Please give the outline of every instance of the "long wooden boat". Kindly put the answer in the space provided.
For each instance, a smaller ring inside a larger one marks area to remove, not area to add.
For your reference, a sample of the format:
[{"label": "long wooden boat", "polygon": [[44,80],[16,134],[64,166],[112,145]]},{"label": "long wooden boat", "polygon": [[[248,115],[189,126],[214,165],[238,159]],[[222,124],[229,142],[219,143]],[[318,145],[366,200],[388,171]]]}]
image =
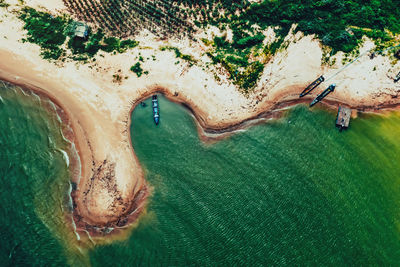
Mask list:
[{"label": "long wooden boat", "polygon": [[155,124],[158,125],[160,121],[159,109],[158,98],[157,100],[157,95],[153,95],[152,98],[153,117]]}]

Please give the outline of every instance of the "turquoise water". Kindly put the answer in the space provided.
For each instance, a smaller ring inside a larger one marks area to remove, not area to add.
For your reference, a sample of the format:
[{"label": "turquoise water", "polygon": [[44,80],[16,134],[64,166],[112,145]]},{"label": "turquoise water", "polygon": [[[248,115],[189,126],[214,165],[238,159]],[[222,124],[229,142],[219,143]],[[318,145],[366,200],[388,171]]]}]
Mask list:
[{"label": "turquoise water", "polygon": [[[67,213],[69,200],[68,196],[70,176],[64,154],[68,148],[68,144],[61,134],[61,124],[54,111],[54,106],[47,99],[41,99],[36,95],[24,92],[18,88],[0,82],[0,189],[1,208],[0,213],[0,266],[43,266],[51,264],[55,266],[62,266],[72,263],[82,256],[78,255],[71,256],[74,249],[69,246],[69,242],[75,239],[74,235],[66,225],[67,218],[63,217]],[[79,262],[85,262],[80,258]]]},{"label": "turquoise water", "polygon": [[[54,172],[49,176],[47,171],[37,177],[32,173],[16,173],[12,178],[2,179],[2,200],[11,196],[9,209],[1,217],[2,242],[0,261],[8,263],[36,263],[105,266],[179,266],[198,265],[205,266],[286,264],[319,265],[360,264],[397,264],[400,260],[400,166],[400,116],[394,113],[384,116],[363,114],[352,122],[349,131],[339,133],[334,127],[335,114],[329,111],[298,106],[291,109],[284,118],[254,127],[212,144],[205,144],[199,140],[193,119],[183,107],[160,98],[161,122],[157,127],[153,124],[150,104],[144,108],[139,106],[133,111],[131,132],[134,149],[145,171],[146,177],[153,189],[146,214],[141,217],[139,225],[125,241],[116,241],[108,245],[98,245],[80,254],[75,248],[70,233],[57,223],[61,219],[50,210],[56,207],[53,202],[61,202],[68,188],[66,168],[61,153],[44,159],[43,167],[38,168],[38,159],[29,161],[26,166],[35,169],[49,168]],[[1,146],[9,149],[2,157],[0,171],[7,174],[9,162],[22,169],[20,151],[30,150],[47,154],[52,150],[48,145],[47,136],[58,136],[35,120],[33,132],[28,132],[19,122],[34,112],[35,103],[25,107],[19,100],[6,105],[0,102],[0,117],[3,122],[5,106],[11,113],[18,112],[21,117],[13,122],[22,129],[1,127]],[[41,133],[36,147],[23,139]],[[22,242],[15,250],[10,260],[10,248]],[[40,208],[44,201],[51,209]],[[55,195],[56,199],[49,200],[49,195]],[[55,122],[54,129],[60,126]]]}]

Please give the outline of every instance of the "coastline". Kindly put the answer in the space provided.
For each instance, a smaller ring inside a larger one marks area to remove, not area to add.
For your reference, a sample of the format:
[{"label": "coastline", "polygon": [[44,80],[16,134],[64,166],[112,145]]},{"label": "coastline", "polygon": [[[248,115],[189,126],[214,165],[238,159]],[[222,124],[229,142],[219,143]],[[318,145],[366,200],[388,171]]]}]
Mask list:
[{"label": "coastline", "polygon": [[[195,118],[200,138],[205,141],[220,139],[234,131],[262,122],[269,118],[279,117],[284,109],[297,104],[309,102],[318,90],[304,99],[298,99],[298,93],[311,81],[323,73],[332,74],[336,69],[321,65],[322,52],[318,41],[311,36],[306,36],[289,45],[287,51],[280,52],[266,66],[258,86],[252,94],[244,96],[222,76],[222,82],[216,82],[212,73],[197,66],[190,67],[184,62],[175,65],[176,58],[173,53],[160,51],[159,46],[170,43],[161,41],[146,33],[138,37],[140,42],[147,45],[141,50],[135,48],[125,53],[116,55],[104,54],[96,56],[96,63],[80,64],[69,62],[56,65],[41,58],[39,48],[33,44],[20,42],[21,38],[25,36],[20,21],[11,17],[0,25],[0,29],[7,38],[0,38],[0,79],[44,95],[63,110],[65,122],[70,125],[73,133],[67,133],[75,145],[81,162],[80,177],[73,177],[72,181],[78,183],[72,193],[74,212],[74,220],[78,232],[89,233],[89,238],[117,232],[116,228],[124,228],[136,221],[145,208],[146,200],[150,193],[141,168],[132,146],[130,134],[131,113],[139,102],[157,92],[163,94],[170,100],[182,104],[189,109]],[[364,77],[357,77],[363,69],[371,69],[377,63],[388,66],[388,59],[378,55],[374,63],[367,59],[363,59],[348,73],[339,75],[336,79],[342,82],[339,90],[325,99],[322,103],[331,106],[344,104],[354,109],[366,112],[377,112],[388,109],[396,109],[400,104],[400,84],[393,85],[383,67],[372,76],[367,71]],[[139,78],[128,70],[140,53],[146,58],[153,55],[158,59],[153,62],[149,60],[143,64],[149,75]],[[118,72],[128,78],[120,84],[112,82],[112,75]],[[193,51],[198,52],[202,47],[194,47]],[[177,46],[186,44],[173,43]]]},{"label": "coastline", "polygon": [[[298,94],[294,94],[294,99],[285,100],[280,102],[276,102],[273,106],[266,109],[265,110],[261,109],[254,115],[239,121],[234,121],[228,124],[215,126],[207,124],[198,114],[198,110],[194,109],[191,104],[185,102],[177,96],[171,95],[168,89],[155,87],[154,91],[149,91],[133,104],[129,117],[133,111],[140,102],[148,98],[153,94],[162,94],[170,101],[181,105],[186,109],[187,109],[194,119],[199,137],[204,142],[211,142],[220,140],[230,135],[239,130],[244,130],[249,127],[264,123],[271,119],[277,119],[281,118],[284,112],[293,107],[300,104],[309,104],[314,98],[309,96],[300,98],[299,99]],[[378,114],[382,114],[391,111],[395,111],[400,109],[400,102],[390,103],[381,103],[376,106],[370,105],[363,105],[351,104],[331,99],[326,99],[319,103],[319,105],[332,110],[336,110],[341,105],[348,107],[355,112]],[[127,129],[130,128],[131,120],[127,125]]]},{"label": "coastline", "polygon": [[[247,128],[257,124],[264,123],[269,119],[278,119],[289,108],[299,104],[309,103],[311,97],[299,99],[297,94],[293,94],[291,99],[287,99],[280,102],[278,101],[271,107],[267,109],[260,108],[257,113],[241,120],[223,124],[209,124],[204,118],[204,112],[191,102],[185,102],[186,99],[172,93],[170,89],[154,85],[149,88],[136,99],[130,102],[132,105],[127,115],[126,130],[134,158],[137,159],[132,146],[130,133],[129,129],[131,125],[131,115],[133,111],[140,102],[145,99],[156,93],[162,94],[170,100],[184,106],[193,115],[198,131],[199,137],[205,142],[219,140],[234,133],[235,131]],[[87,235],[90,240],[97,237],[102,237],[111,233],[114,237],[119,234],[121,230],[128,228],[135,223],[146,207],[147,202],[147,198],[150,194],[150,190],[144,182],[142,187],[133,195],[133,199],[128,202],[126,212],[122,214],[118,214],[114,220],[111,220],[106,223],[98,223],[94,221],[86,221],[86,218],[79,214],[77,207],[79,200],[79,195],[77,190],[72,189],[71,196],[73,203],[73,222],[80,237]],[[82,169],[90,157],[94,162],[92,150],[88,155],[80,146],[79,143],[90,143],[86,136],[76,134],[74,126],[71,125],[71,119],[66,111],[62,102],[56,97],[51,95],[48,90],[36,86],[20,77],[17,80],[10,78],[14,75],[10,73],[5,74],[3,68],[0,68],[0,79],[12,84],[20,87],[24,90],[31,90],[40,96],[48,99],[55,104],[58,116],[60,117],[65,127],[63,127],[63,134],[71,143],[75,145]],[[353,105],[329,99],[322,102],[321,104],[329,108],[335,109],[338,105],[344,104],[360,112],[365,112],[380,113],[391,110],[396,110],[400,105],[400,101],[395,103],[381,103],[376,106],[368,105]],[[76,165],[70,164],[71,173],[83,173],[78,177],[72,177],[71,181],[79,183],[79,179],[86,176],[82,171],[75,171]],[[65,129],[72,129],[66,133]],[[144,180],[143,176],[139,178]]]}]

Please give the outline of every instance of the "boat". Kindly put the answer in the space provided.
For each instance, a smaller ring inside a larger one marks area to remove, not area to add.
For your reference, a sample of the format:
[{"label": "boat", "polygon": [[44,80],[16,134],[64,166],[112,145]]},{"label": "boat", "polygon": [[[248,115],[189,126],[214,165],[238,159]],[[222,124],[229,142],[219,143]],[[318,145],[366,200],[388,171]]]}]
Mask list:
[{"label": "boat", "polygon": [[159,106],[158,102],[157,95],[153,95],[152,98],[153,115],[153,118],[156,125],[158,125],[160,120],[159,111]]},{"label": "boat", "polygon": [[324,75],[322,75],[314,81],[303,90],[299,97],[303,97],[308,94],[323,82],[326,79],[322,76]]},{"label": "boat", "polygon": [[[395,78],[394,81],[395,83],[399,81],[400,79],[400,71]],[[399,49],[399,51],[400,51],[400,50]]]},{"label": "boat", "polygon": [[310,107],[311,107],[318,103],[319,102],[329,94],[334,91],[334,90],[336,86],[336,84],[332,84],[320,94],[310,103]]}]

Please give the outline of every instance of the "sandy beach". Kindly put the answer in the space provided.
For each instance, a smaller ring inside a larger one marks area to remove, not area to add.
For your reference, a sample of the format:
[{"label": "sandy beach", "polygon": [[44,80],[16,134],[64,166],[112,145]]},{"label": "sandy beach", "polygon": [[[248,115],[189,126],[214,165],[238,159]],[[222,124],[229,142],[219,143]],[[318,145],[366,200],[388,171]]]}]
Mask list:
[{"label": "sandy beach", "polygon": [[[292,35],[287,49],[279,52],[266,66],[256,89],[248,96],[244,95],[221,74],[221,81],[216,82],[212,71],[200,65],[189,66],[187,62],[182,61],[178,63],[173,52],[160,50],[161,46],[172,45],[202,61],[202,44],[191,43],[187,40],[173,40],[161,41],[147,31],[134,38],[140,42],[139,46],[124,53],[114,55],[101,52],[95,56],[96,61],[88,63],[65,62],[57,65],[41,58],[39,46],[20,41],[26,35],[22,22],[4,8],[0,8],[0,79],[46,94],[64,111],[74,133],[72,138],[76,146],[81,163],[81,175],[71,178],[78,186],[72,194],[74,202],[74,218],[78,231],[101,235],[113,228],[123,227],[136,220],[145,206],[149,189],[131,143],[130,131],[131,113],[140,100],[158,92],[177,102],[183,103],[191,109],[204,132],[215,133],[227,131],[247,125],[245,121],[271,115],[274,110],[299,103],[298,95],[308,84],[322,74],[329,78],[341,65],[341,60],[331,67],[321,64],[322,50],[319,41],[310,36]],[[393,64],[386,56],[377,56],[373,59],[365,56],[328,82],[337,84],[337,90],[327,98],[325,103],[332,105],[342,103],[354,109],[372,111],[388,108],[395,108],[400,102],[400,83],[394,83],[393,78],[400,70],[400,62]],[[58,13],[63,11],[62,1],[54,1],[50,4],[44,4],[37,1],[25,1],[36,8],[41,5],[51,12]],[[143,69],[150,73],[139,78],[129,70],[140,55],[144,58]],[[367,51],[374,44],[367,40],[361,50]],[[115,73],[124,77],[121,82],[112,81]],[[316,95],[317,91],[301,101],[307,102]],[[327,82],[320,87],[328,87]]]}]

